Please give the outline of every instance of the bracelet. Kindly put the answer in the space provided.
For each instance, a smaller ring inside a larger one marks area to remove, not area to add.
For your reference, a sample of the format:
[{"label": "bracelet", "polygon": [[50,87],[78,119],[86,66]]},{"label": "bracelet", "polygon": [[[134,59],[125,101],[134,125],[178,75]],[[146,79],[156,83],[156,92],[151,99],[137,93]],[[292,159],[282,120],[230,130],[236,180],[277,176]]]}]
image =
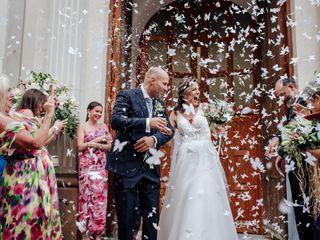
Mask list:
[{"label": "bracelet", "polygon": [[99,144],[98,148],[101,149],[103,148],[103,145],[101,144]]}]

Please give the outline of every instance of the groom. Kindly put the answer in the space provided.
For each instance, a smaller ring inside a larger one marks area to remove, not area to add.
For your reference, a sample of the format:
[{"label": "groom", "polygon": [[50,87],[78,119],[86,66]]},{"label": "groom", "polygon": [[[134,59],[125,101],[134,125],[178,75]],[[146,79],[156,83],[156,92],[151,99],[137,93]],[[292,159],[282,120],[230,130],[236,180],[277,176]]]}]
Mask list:
[{"label": "groom", "polygon": [[143,226],[142,239],[155,240],[157,236],[157,228],[159,217],[160,172],[160,165],[148,164],[148,159],[151,155],[148,149],[153,148],[158,149],[172,138],[172,132],[171,127],[164,109],[164,103],[158,99],[168,89],[169,78],[168,74],[161,68],[152,68],[147,71],[143,85],[139,88],[128,90],[120,91],[117,97],[115,105],[113,109],[111,123],[112,128],[117,131],[114,143],[110,154],[108,158],[107,165],[108,170],[114,173],[115,201],[116,209],[118,220],[118,240],[132,240],[134,235],[138,232],[140,226],[141,216],[143,220]]}]

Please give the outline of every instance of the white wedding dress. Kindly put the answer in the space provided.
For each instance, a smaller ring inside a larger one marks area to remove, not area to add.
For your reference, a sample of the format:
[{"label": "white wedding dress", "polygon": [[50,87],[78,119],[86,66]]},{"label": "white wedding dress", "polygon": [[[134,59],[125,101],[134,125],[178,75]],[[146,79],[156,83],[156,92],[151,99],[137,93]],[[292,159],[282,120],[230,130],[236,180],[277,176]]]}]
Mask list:
[{"label": "white wedding dress", "polygon": [[168,185],[165,196],[165,200],[160,217],[158,236],[157,240],[234,240],[238,239],[228,199],[224,172],[215,148],[211,140],[211,133],[206,119],[200,106],[191,123],[182,115],[178,114],[177,119],[177,123],[179,139],[174,141],[175,149],[173,154]]}]

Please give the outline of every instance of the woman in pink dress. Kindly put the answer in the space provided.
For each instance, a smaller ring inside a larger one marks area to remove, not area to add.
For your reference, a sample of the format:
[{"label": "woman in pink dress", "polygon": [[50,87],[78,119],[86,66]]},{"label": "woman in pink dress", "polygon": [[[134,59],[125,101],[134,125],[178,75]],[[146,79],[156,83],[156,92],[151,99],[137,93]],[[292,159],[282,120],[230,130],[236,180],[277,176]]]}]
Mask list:
[{"label": "woman in pink dress", "polygon": [[104,233],[106,222],[108,187],[108,173],[105,167],[106,163],[106,151],[109,151],[111,147],[112,138],[106,125],[98,122],[101,118],[103,109],[101,104],[97,102],[91,102],[87,108],[87,118],[85,124],[80,124],[77,130],[77,145],[79,152],[79,220],[77,223],[78,228],[81,232],[84,240],[90,239],[90,235],[94,235],[96,240],[101,239],[101,235]]}]

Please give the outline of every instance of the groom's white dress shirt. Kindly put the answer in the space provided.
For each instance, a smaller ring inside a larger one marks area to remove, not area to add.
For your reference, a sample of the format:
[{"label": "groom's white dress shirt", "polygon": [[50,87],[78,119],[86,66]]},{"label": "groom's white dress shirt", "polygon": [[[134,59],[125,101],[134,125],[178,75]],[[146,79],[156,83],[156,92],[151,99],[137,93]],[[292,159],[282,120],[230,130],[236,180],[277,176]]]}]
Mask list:
[{"label": "groom's white dress shirt", "polygon": [[141,87],[141,88],[144,98],[145,99],[149,114],[149,118],[146,119],[146,132],[149,133],[151,132],[150,123],[150,118],[152,118],[152,106],[150,110],[149,103],[147,102],[148,100],[146,99],[150,99],[152,104],[152,99],[146,91],[143,86],[142,84]]},{"label": "groom's white dress shirt", "polygon": [[[149,118],[146,118],[146,132],[149,133],[151,132],[150,122],[150,118],[152,118],[153,110],[152,110],[153,108],[152,101],[153,103],[152,99],[146,91],[143,86],[144,85],[141,85],[141,89],[145,100],[146,101],[147,109],[148,107]],[[154,144],[154,148],[157,144],[157,141],[156,137],[152,136],[154,139],[155,143]],[[151,104],[150,106],[147,99],[151,100]]]}]

